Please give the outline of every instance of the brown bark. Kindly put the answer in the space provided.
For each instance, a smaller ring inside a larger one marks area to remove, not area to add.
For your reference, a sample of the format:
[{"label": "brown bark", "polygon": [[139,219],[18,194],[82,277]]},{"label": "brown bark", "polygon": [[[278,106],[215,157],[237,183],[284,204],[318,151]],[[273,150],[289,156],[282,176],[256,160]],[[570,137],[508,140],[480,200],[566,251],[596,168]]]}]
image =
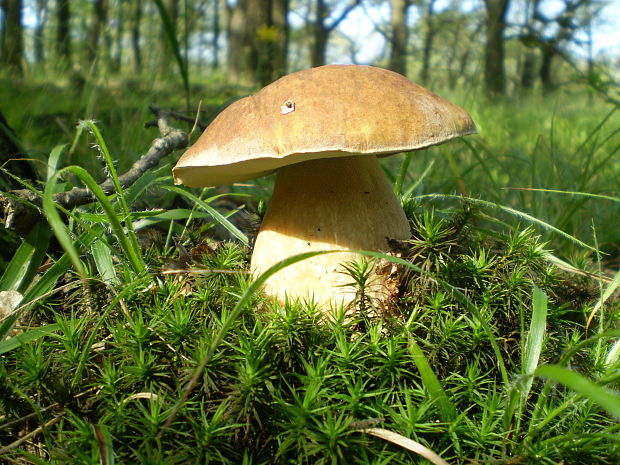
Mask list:
[{"label": "brown bark", "polygon": [[410,0],[390,0],[391,8],[391,15],[390,19],[391,27],[391,49],[389,63],[389,69],[404,75],[406,74],[407,55],[408,30],[407,23],[407,15],[410,4]]},{"label": "brown bark", "polygon": [[485,0],[486,6],[486,33],[484,74],[485,90],[488,95],[504,95],[506,88],[504,61],[504,37],[505,21],[509,3],[509,0]]}]

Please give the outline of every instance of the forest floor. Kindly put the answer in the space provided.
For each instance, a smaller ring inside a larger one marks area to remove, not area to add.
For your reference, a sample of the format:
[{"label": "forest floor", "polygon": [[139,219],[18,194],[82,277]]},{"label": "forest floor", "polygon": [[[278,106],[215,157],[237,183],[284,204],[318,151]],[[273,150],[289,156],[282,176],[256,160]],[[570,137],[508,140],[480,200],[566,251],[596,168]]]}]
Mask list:
[{"label": "forest floor", "polygon": [[[125,172],[158,135],[156,129],[145,129],[151,103],[185,112],[190,119],[197,113],[197,97],[188,111],[182,92],[175,85],[127,79],[92,83],[33,79],[18,83],[0,77],[0,109],[47,182],[35,185],[50,200],[41,207],[45,216],[24,240],[5,230],[0,288],[8,313],[0,318],[0,460],[9,463],[313,463],[373,464],[386,463],[572,463],[611,464],[620,463],[620,314],[618,258],[620,254],[620,112],[614,104],[576,84],[551,96],[489,101],[472,92],[445,95],[471,113],[481,134],[405,156],[390,157],[383,165],[401,198],[411,226],[412,240],[403,245],[401,260],[382,256],[398,265],[399,291],[388,307],[366,296],[364,284],[370,269],[363,261],[350,264],[351,286],[358,295],[352,307],[325,321],[312,306],[297,302],[279,305],[266,298],[248,272],[251,237],[273,184],[271,177],[224,189],[192,190],[173,186],[170,171],[179,155],[171,156],[129,188],[67,212],[63,221],[51,201],[52,193]],[[246,93],[214,81],[190,89],[201,100],[204,121],[232,97]],[[171,120],[171,124],[189,132],[193,123]]]}]

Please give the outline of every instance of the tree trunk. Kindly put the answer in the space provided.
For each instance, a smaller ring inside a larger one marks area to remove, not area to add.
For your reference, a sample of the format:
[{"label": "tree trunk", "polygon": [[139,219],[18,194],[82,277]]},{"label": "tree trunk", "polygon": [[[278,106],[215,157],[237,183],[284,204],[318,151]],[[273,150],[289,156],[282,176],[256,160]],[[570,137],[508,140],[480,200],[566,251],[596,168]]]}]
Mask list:
[{"label": "tree trunk", "polygon": [[431,58],[434,39],[437,32],[437,26],[435,23],[434,12],[435,0],[429,0],[427,7],[425,22],[426,24],[426,33],[424,37],[423,50],[422,67],[420,73],[420,80],[422,85],[428,84],[430,77]]},{"label": "tree trunk", "polygon": [[57,61],[61,68],[67,70],[71,65],[72,58],[71,55],[70,27],[70,19],[71,15],[70,10],[69,0],[58,0],[57,7],[57,23],[56,46],[56,51]]},{"label": "tree trunk", "polygon": [[544,94],[552,92],[555,88],[552,76],[552,63],[553,59],[556,54],[555,48],[550,44],[545,44],[542,49],[541,63],[539,71],[539,75]]},{"label": "tree trunk", "polygon": [[4,51],[5,33],[6,29],[5,18],[6,4],[6,0],[0,0],[0,10],[2,13],[0,16],[0,52],[1,54],[3,49]]},{"label": "tree trunk", "polygon": [[315,19],[312,23],[310,29],[312,34],[311,57],[311,63],[312,67],[321,66],[325,64],[326,60],[326,51],[330,34],[348,15],[352,10],[360,4],[361,0],[353,0],[344,9],[339,16],[327,24],[327,20],[330,15],[329,7],[324,0],[316,0],[316,15]]},{"label": "tree trunk", "polygon": [[141,70],[142,59],[141,58],[140,37],[141,35],[140,31],[142,12],[142,0],[133,0],[133,5],[131,31],[131,41],[133,69],[134,73],[139,73]]},{"label": "tree trunk", "polygon": [[246,85],[266,85],[284,73],[286,69],[286,59],[288,44],[288,24],[287,17],[289,0],[238,0],[236,5],[231,9],[228,33],[229,40],[228,55],[228,67],[227,71],[229,80]]},{"label": "tree trunk", "polygon": [[391,23],[391,49],[389,63],[389,69],[406,76],[407,52],[408,34],[407,19],[407,15],[410,4],[410,0],[390,0],[391,10],[390,25]]},{"label": "tree trunk", "polygon": [[326,60],[326,49],[328,40],[329,32],[324,22],[329,13],[324,0],[316,0],[316,18],[311,27],[312,31],[311,65],[313,67],[324,65]]},{"label": "tree trunk", "polygon": [[277,33],[273,44],[271,66],[269,80],[272,81],[286,74],[287,68],[287,62],[289,35],[288,13],[289,9],[289,0],[271,0],[271,23]]},{"label": "tree trunk", "polygon": [[212,32],[212,39],[211,43],[213,51],[213,57],[211,66],[212,70],[218,69],[219,65],[219,48],[220,26],[220,2],[223,0],[213,0],[213,9]]},{"label": "tree trunk", "polygon": [[115,39],[115,53],[111,62],[111,70],[116,73],[118,73],[121,71],[123,52],[123,39],[125,23],[125,13],[124,2],[119,2],[117,6],[117,23]]},{"label": "tree trunk", "polygon": [[246,62],[245,37],[247,30],[246,25],[248,21],[247,8],[248,0],[237,0],[237,3],[229,10],[228,33],[228,46],[227,69],[227,75],[230,82],[247,84],[251,81],[248,77],[248,71],[245,66]]},{"label": "tree trunk", "polygon": [[486,6],[486,24],[485,61],[484,74],[485,90],[488,95],[501,95],[505,94],[506,87],[504,65],[504,34],[506,14],[508,9],[509,0],[485,0]]},{"label": "tree trunk", "polygon": [[527,50],[524,58],[522,66],[520,84],[521,92],[525,93],[529,92],[532,88],[534,83],[535,71],[535,54],[531,50]]},{"label": "tree trunk", "polygon": [[43,63],[45,59],[44,46],[44,30],[47,19],[47,9],[46,0],[36,0],[36,24],[34,30],[34,59],[37,64]]},{"label": "tree trunk", "polygon": [[93,12],[92,23],[88,33],[87,48],[87,58],[90,63],[94,62],[99,54],[99,50],[100,38],[107,22],[107,4],[106,0],[95,0],[93,7]]},{"label": "tree trunk", "polygon": [[1,62],[9,69],[20,74],[23,72],[22,64],[23,56],[23,37],[22,14],[22,0],[4,0],[5,29],[3,44],[0,58]]}]

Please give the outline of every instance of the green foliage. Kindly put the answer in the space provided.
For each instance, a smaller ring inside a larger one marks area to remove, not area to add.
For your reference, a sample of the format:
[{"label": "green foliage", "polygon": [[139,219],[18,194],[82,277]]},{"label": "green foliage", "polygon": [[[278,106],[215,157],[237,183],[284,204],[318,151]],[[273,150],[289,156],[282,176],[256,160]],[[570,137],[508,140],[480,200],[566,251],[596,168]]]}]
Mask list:
[{"label": "green foliage", "polygon": [[[290,258],[253,280],[248,273],[248,237],[223,213],[213,206],[222,196],[207,190],[197,195],[172,185],[168,164],[126,189],[119,188],[114,160],[148,146],[133,120],[147,119],[127,94],[108,96],[119,110],[98,99],[107,91],[93,88],[103,120],[79,127],[72,146],[50,151],[44,209],[64,250],[49,249],[50,229],[40,223],[16,251],[0,282],[2,290],[19,290],[23,300],[0,325],[0,461],[26,459],[34,463],[299,463],[424,463],[414,452],[373,435],[369,427],[394,432],[436,453],[450,463],[619,463],[620,453],[618,413],[620,381],[619,272],[607,280],[594,281],[611,262],[597,250],[617,241],[617,183],[615,111],[583,111],[583,102],[558,103],[551,122],[544,105],[524,105],[520,112],[510,105],[476,104],[474,112],[483,136],[409,156],[394,179],[412,226],[412,240],[399,244],[400,258],[371,253],[345,267],[358,297],[351,317],[340,311],[327,321],[314,308],[295,302],[278,304],[264,300],[259,290],[266,277],[309,255]],[[375,259],[389,260],[400,269],[400,290],[385,316],[366,291]],[[52,194],[86,184],[97,194],[97,203],[58,215]],[[115,194],[105,195],[94,186],[102,171],[96,156],[103,156],[106,171],[116,183]],[[222,243],[204,239],[217,224],[236,240]],[[576,275],[566,261],[574,255],[587,276]],[[466,197],[423,192],[452,192],[456,185],[467,189]],[[138,239],[151,231],[161,237],[149,246]],[[64,141],[46,137],[41,144],[46,150]],[[504,189],[500,187],[549,187],[547,191]],[[94,156],[83,141],[88,138],[100,147]],[[595,219],[597,240],[593,241],[588,217]],[[115,119],[128,128],[114,133],[111,124]],[[27,131],[30,141],[41,129],[32,124]],[[443,157],[445,150],[453,150],[452,161]],[[234,194],[248,192],[235,185]]]},{"label": "green foliage", "polygon": [[[127,283],[125,271],[117,274],[116,294],[100,295],[98,304],[87,287],[76,287],[77,294],[53,312],[54,337],[32,337],[6,351],[0,363],[5,379],[0,408],[8,422],[0,431],[7,443],[25,422],[49,421],[59,414],[63,420],[46,431],[54,447],[46,450],[46,461],[60,464],[69,457],[88,463],[113,456],[115,461],[146,463],[266,463],[274,459],[281,463],[412,463],[415,453],[360,432],[369,421],[430,449],[451,463],[487,460],[557,461],[568,458],[608,464],[620,458],[620,444],[612,439],[618,430],[615,408],[618,364],[612,331],[588,337],[579,323],[548,318],[562,304],[531,285],[541,286],[550,296],[565,277],[548,279],[545,245],[530,228],[489,239],[478,232],[477,215],[457,207],[453,211],[427,212],[411,219],[414,231],[409,260],[391,258],[397,263],[421,270],[405,275],[398,315],[386,318],[356,317],[318,322],[316,312],[299,304],[278,305],[263,303],[257,290],[268,275],[306,256],[295,257],[280,264],[252,283],[244,272],[248,252],[240,245],[226,243],[205,249],[196,257],[209,273],[183,278],[150,274]],[[13,400],[17,396],[36,397],[40,405],[52,407],[39,413],[40,419],[25,420],[32,409]],[[363,285],[369,259],[349,265],[354,282]],[[620,315],[616,301],[604,307],[606,328],[612,328]],[[507,384],[497,368],[498,359],[488,337],[498,343],[509,374]],[[577,337],[581,344],[561,359],[556,350],[569,337]],[[593,373],[591,360],[605,354],[605,369]],[[26,453],[23,446],[1,452],[15,458]],[[467,291],[465,298],[458,298],[456,286]],[[587,437],[575,451],[575,437]],[[551,380],[567,385],[560,390]]]}]

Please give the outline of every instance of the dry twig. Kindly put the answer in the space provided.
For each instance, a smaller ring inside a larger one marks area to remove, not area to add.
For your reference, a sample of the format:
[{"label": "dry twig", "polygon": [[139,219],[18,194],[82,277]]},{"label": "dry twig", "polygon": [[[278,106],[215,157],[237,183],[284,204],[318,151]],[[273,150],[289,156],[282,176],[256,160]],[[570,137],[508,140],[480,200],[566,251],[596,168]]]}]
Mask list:
[{"label": "dry twig", "polygon": [[[156,165],[165,157],[177,149],[186,147],[188,143],[188,137],[186,133],[178,129],[169,126],[168,122],[172,112],[152,105],[151,109],[157,116],[156,123],[162,136],[153,141],[149,150],[136,161],[130,169],[119,177],[120,184],[124,188],[132,185],[141,176]],[[4,193],[0,191],[0,204],[2,211],[0,219],[3,223],[5,228],[15,230],[18,234],[25,236],[40,217],[42,200],[38,194],[28,189],[20,189]],[[68,209],[95,201],[95,197],[89,189],[76,187],[68,191],[55,194],[54,201],[63,208]],[[110,194],[114,193],[114,187],[111,179],[107,179],[99,185],[105,194]]]}]

